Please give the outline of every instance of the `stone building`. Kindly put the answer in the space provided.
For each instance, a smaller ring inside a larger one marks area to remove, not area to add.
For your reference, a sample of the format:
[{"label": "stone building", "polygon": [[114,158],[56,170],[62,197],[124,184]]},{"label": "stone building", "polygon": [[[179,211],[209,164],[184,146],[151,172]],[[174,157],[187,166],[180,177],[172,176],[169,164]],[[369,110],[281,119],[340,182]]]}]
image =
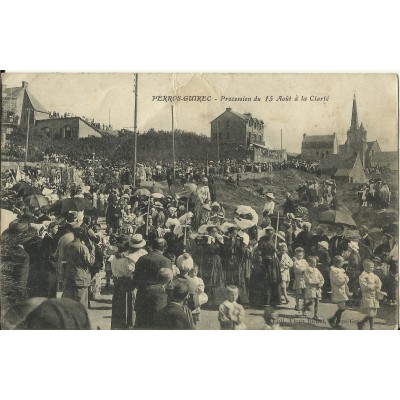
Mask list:
[{"label": "stone building", "polygon": [[226,108],[225,111],[211,122],[211,139],[214,146],[216,147],[220,157],[237,157],[242,156],[246,158],[250,161],[259,162],[267,162],[283,160],[286,156],[286,151],[271,150],[266,145],[264,135],[264,130],[265,124],[263,120],[255,117],[250,113],[241,114],[232,110],[232,108]]},{"label": "stone building", "polygon": [[329,155],[338,153],[338,142],[336,137],[336,133],[329,135],[308,135],[304,132],[303,137],[301,152],[301,159],[308,161],[313,161],[322,159]]},{"label": "stone building", "polygon": [[2,103],[1,134],[1,142],[3,147],[12,135],[19,131],[25,132],[29,123],[31,129],[37,121],[48,118],[48,112],[32,94],[28,89],[28,83],[23,81],[21,87],[14,87],[8,88],[6,85],[2,84]]},{"label": "stone building", "polygon": [[74,138],[97,137],[102,137],[101,132],[92,125],[88,123],[80,117],[65,117],[61,118],[54,118],[38,121],[35,128],[50,139]]}]

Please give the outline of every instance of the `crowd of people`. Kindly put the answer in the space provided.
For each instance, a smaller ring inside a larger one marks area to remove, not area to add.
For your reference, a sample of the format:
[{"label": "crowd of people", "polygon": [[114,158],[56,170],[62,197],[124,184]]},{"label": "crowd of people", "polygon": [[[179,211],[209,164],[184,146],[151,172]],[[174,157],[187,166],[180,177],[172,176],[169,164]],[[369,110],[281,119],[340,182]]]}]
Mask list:
[{"label": "crowd of people", "polygon": [[[338,305],[338,310],[329,322],[334,327],[339,327],[346,303],[363,310],[365,317],[357,327],[361,329],[368,320],[371,328],[381,297],[386,304],[397,304],[398,290],[398,235],[396,226],[383,227],[382,242],[376,247],[365,225],[355,232],[340,226],[338,234],[327,236],[327,226],[312,223],[300,212],[289,192],[279,218],[274,194],[268,191],[263,212],[260,216],[249,206],[238,205],[233,218],[227,218],[224,205],[219,202],[213,189],[213,173],[218,172],[214,166],[191,162],[178,162],[174,178],[171,164],[139,165],[135,188],[132,184],[131,170],[125,166],[111,167],[98,165],[88,160],[77,166],[82,167],[72,183],[66,185],[53,176],[45,177],[43,170],[39,167],[8,175],[3,186],[8,189],[1,204],[16,216],[2,234],[2,304],[13,313],[20,303],[36,298],[60,300],[70,299],[80,303],[85,309],[89,308],[91,299],[98,299],[102,290],[113,290],[111,329],[195,329],[200,320],[202,307],[218,310],[218,320],[222,329],[245,329],[245,311],[248,307],[265,309],[266,329],[275,329],[275,308],[288,305],[290,295],[295,298],[294,310],[305,316],[312,310],[312,317],[319,322],[319,301],[332,302]],[[319,183],[314,181],[304,182],[297,191],[300,201],[304,195],[310,202],[335,203],[336,184],[332,179]],[[182,186],[174,193],[173,186],[180,177]],[[291,168],[304,168],[302,164],[285,163]],[[44,203],[36,203],[32,197],[44,197]],[[165,180],[169,187],[168,191],[161,182]],[[102,287],[103,278],[107,286]]]}]

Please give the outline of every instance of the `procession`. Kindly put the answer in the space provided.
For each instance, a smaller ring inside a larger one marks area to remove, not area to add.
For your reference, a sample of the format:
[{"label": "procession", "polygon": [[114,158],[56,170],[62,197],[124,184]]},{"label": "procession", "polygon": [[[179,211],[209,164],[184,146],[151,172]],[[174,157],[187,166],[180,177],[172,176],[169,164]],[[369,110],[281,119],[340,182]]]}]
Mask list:
[{"label": "procession", "polygon": [[[213,144],[213,149],[195,157],[184,155],[194,136],[174,132],[174,107],[172,114],[172,150],[148,143],[169,143],[164,132],[127,135],[126,130],[111,138],[112,123],[102,124],[73,113],[49,112],[49,118],[37,119],[34,127],[26,129],[26,146],[5,140],[1,155],[8,158],[1,177],[1,329],[188,330],[198,329],[243,330],[316,329],[329,330],[398,329],[398,164],[385,161],[393,152],[382,152],[377,141],[367,142],[367,133],[358,119],[356,98],[354,94],[350,128],[344,145],[338,145],[336,135],[303,135],[300,154],[291,155],[281,146],[279,150],[267,146],[264,137],[264,121],[248,113],[241,114],[229,107],[211,122],[211,138],[199,138],[205,149]],[[12,104],[8,92],[4,92],[3,104]],[[20,119],[8,114],[10,125],[19,123]],[[78,136],[90,129],[97,137]],[[233,127],[240,121],[244,124],[243,132]],[[24,81],[21,88],[33,99]],[[242,142],[231,143],[236,133]],[[120,143],[111,149],[109,143]]]}]

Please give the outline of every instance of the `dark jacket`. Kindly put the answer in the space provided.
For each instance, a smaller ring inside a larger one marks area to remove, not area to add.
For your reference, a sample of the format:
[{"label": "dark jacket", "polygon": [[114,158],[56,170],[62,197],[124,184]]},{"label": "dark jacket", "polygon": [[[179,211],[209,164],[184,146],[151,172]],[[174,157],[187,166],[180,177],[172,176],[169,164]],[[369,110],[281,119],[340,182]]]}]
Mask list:
[{"label": "dark jacket", "polygon": [[183,308],[179,304],[175,303],[170,303],[160,311],[157,315],[157,328],[163,330],[189,330],[193,329],[189,319]]},{"label": "dark jacket", "polygon": [[170,260],[166,257],[159,251],[156,250],[144,256],[140,257],[136,264],[134,278],[136,288],[144,285],[146,286],[157,283],[157,279],[158,271],[162,268],[168,268],[172,269],[172,264]]},{"label": "dark jacket", "polygon": [[136,309],[136,319],[135,328],[140,329],[157,329],[157,313],[167,306],[168,296],[163,285],[159,284],[149,286],[144,289],[143,300]]}]

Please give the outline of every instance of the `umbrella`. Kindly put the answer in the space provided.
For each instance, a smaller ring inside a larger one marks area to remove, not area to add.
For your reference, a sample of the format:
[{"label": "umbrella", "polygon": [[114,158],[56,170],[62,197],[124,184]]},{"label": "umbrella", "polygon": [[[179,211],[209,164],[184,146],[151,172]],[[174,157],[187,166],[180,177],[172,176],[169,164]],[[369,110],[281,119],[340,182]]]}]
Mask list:
[{"label": "umbrella", "polygon": [[243,218],[234,218],[235,224],[236,222],[237,227],[242,230],[250,228],[256,225],[257,225],[254,221]]},{"label": "umbrella", "polygon": [[198,229],[198,233],[203,234],[207,234],[207,229],[210,227],[214,227],[218,229],[219,228],[215,225],[211,224],[205,224],[201,225]]},{"label": "umbrella", "polygon": [[13,213],[9,210],[3,209],[1,209],[1,215],[0,234],[1,234],[8,228],[10,223],[16,219],[17,219],[17,215]]},{"label": "umbrella", "polygon": [[28,206],[40,208],[49,204],[45,196],[41,195],[33,194],[24,199],[25,204],[30,205]]},{"label": "umbrella", "polygon": [[225,222],[221,225],[220,226],[220,230],[224,233],[226,233],[227,232],[229,228],[233,227],[237,228],[237,225],[229,222]]},{"label": "umbrella", "polygon": [[161,199],[165,197],[164,194],[158,193],[152,193],[151,196],[152,197],[156,199]]},{"label": "umbrella", "polygon": [[41,195],[41,191],[37,188],[32,186],[27,185],[29,186],[22,187],[18,192],[18,195],[24,197],[29,196],[33,194],[37,194]]},{"label": "umbrella", "polygon": [[[249,219],[256,225],[258,222],[258,215],[256,211],[252,208],[248,206],[242,205],[238,205],[236,209],[235,214],[236,214],[245,219]],[[250,217],[252,218],[247,218],[248,215],[252,216]]]},{"label": "umbrella", "polygon": [[85,198],[79,198],[76,197],[72,198],[67,198],[63,200],[62,201],[61,214],[68,213],[66,212],[73,211],[89,211],[93,209],[93,207],[89,200]]},{"label": "umbrella", "polygon": [[61,214],[62,204],[65,199],[60,199],[56,201],[50,206],[49,211],[50,213]]},{"label": "umbrella", "polygon": [[151,186],[150,192],[153,194],[157,193],[158,194],[163,194],[163,190],[159,187],[153,186],[152,188]]},{"label": "umbrella", "polygon": [[144,181],[140,183],[139,187],[142,188],[147,188],[149,189],[155,186],[157,187],[161,187],[163,186],[159,183],[154,181]]},{"label": "umbrella", "polygon": [[197,185],[193,183],[186,183],[184,186],[185,190],[193,192],[196,192],[197,188]]},{"label": "umbrella", "polygon": [[151,193],[150,192],[149,190],[145,188],[140,188],[142,189],[137,189],[134,194],[134,196],[145,196],[149,197]]},{"label": "umbrella", "polygon": [[16,192],[17,192],[23,188],[27,187],[28,185],[29,187],[29,184],[25,182],[19,182],[14,185],[13,185],[11,189]]},{"label": "umbrella", "polygon": [[342,211],[333,210],[329,210],[321,213],[318,220],[319,222],[332,224],[339,225],[344,225],[353,227],[357,227],[357,226],[353,219],[351,215],[346,213]]}]

